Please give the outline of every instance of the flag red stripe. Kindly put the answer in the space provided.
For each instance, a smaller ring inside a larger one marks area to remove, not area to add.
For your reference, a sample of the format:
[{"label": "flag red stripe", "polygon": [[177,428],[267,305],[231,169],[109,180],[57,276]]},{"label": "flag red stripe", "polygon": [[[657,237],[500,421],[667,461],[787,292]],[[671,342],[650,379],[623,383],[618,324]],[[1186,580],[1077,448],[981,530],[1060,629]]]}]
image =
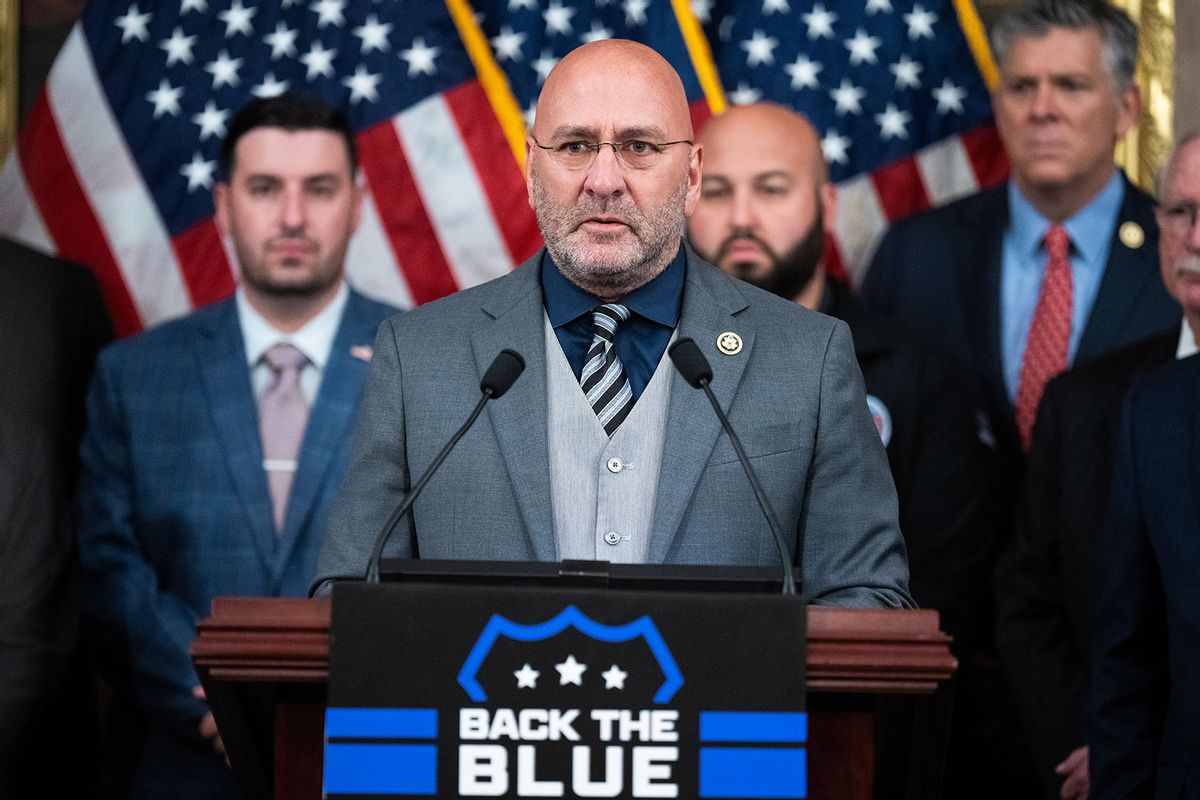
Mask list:
[{"label": "flag red stripe", "polygon": [[871,173],[871,179],[885,215],[889,221],[929,207],[931,202],[926,190],[915,159],[910,157],[901,159]]},{"label": "flag red stripe", "polygon": [[1009,164],[1005,150],[994,125],[989,125],[961,135],[962,143],[976,176],[980,188],[987,188],[1005,180],[1009,173]]},{"label": "flag red stripe", "polygon": [[172,239],[173,250],[177,258],[194,307],[202,306],[229,296],[234,291],[235,283],[232,271],[226,257],[214,220],[210,218],[200,222]]},{"label": "flag red stripe", "polygon": [[495,223],[503,238],[513,263],[521,264],[541,246],[542,241],[532,209],[528,206],[525,182],[519,166],[511,154],[510,148],[484,90],[478,81],[471,80],[445,93],[444,97],[464,145],[471,156],[472,162],[490,206]]},{"label": "flag red stripe", "polygon": [[96,275],[116,333],[122,337],[142,330],[142,321],[98,219],[76,175],[44,91],[34,105],[21,131],[17,145],[22,167],[32,198],[61,257],[87,265]]},{"label": "flag red stripe", "polygon": [[694,101],[689,104],[689,111],[694,132],[698,132],[713,115],[707,100],[702,99]]},{"label": "flag red stripe", "polygon": [[388,236],[415,303],[419,305],[457,291],[457,285],[424,205],[396,129],[390,120],[361,132],[358,136],[363,171],[374,197],[381,224]]}]

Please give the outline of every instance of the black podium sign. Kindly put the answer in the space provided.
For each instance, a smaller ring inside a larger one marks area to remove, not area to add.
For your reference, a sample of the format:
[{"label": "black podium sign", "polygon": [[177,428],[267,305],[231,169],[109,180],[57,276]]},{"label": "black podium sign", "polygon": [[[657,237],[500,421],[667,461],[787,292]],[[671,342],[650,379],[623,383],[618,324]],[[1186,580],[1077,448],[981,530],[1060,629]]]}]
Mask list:
[{"label": "black podium sign", "polygon": [[800,598],[771,595],[400,583],[388,585],[345,584],[335,587],[332,606],[330,679],[326,719],[324,791],[327,797],[805,798],[807,772],[804,655],[806,609]]}]

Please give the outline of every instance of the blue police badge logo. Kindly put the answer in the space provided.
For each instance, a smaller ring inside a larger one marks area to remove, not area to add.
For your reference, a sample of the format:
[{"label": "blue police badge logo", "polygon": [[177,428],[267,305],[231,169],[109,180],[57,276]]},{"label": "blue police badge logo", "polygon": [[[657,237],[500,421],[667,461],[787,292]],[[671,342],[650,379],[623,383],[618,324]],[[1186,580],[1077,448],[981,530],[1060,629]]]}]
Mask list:
[{"label": "blue police badge logo", "polygon": [[888,446],[893,432],[891,415],[886,405],[876,396],[868,394],[866,398],[868,408],[877,431],[884,446]]}]

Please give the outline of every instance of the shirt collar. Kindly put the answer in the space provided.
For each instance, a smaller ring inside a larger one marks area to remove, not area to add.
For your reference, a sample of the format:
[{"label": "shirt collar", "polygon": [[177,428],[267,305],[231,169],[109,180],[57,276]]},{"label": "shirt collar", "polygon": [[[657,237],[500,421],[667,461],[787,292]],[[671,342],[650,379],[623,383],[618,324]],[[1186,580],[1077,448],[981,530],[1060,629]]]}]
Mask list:
[{"label": "shirt collar", "polygon": [[1197,346],[1195,338],[1186,317],[1185,317],[1182,323],[1181,330],[1176,352],[1176,358],[1181,359],[1194,354],[1200,350]]},{"label": "shirt collar", "polygon": [[[1115,170],[1111,178],[1091,201],[1063,223],[1076,253],[1088,264],[1097,264],[1109,249],[1112,231],[1124,196],[1124,180],[1120,170]],[[1010,223],[1015,243],[1023,258],[1038,259],[1043,250],[1042,243],[1047,228],[1051,225],[1018,190],[1015,181],[1009,181],[1008,194]]]},{"label": "shirt collar", "polygon": [[292,333],[281,332],[270,324],[249,302],[242,287],[238,287],[235,296],[248,365],[253,368],[260,362],[266,350],[278,343],[290,343],[300,350],[318,370],[323,370],[328,359],[342,314],[348,300],[349,290],[346,282],[342,280],[336,295],[330,303],[300,329]]},{"label": "shirt collar", "polygon": [[[679,317],[686,271],[686,256],[682,246],[663,272],[619,301],[637,315],[669,328],[675,328]],[[547,315],[553,327],[557,328],[591,312],[601,301],[564,277],[547,251],[543,257],[541,269],[544,300]]]}]

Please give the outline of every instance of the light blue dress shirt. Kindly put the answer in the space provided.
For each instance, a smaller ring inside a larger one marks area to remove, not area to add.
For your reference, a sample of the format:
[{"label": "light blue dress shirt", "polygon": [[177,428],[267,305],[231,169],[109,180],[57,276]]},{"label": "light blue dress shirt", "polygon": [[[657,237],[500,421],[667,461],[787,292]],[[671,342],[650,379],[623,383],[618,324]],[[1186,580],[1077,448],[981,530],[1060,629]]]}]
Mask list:
[{"label": "light blue dress shirt", "polygon": [[[1013,181],[1008,183],[1009,223],[1003,238],[1001,286],[1001,351],[1005,383],[1009,399],[1015,403],[1024,351],[1035,311],[1048,256],[1043,240],[1050,223],[1021,195]],[[1071,241],[1070,259],[1073,287],[1072,320],[1067,364],[1073,362],[1084,328],[1092,310],[1109,256],[1113,234],[1124,193],[1124,183],[1120,172],[1115,170],[1113,175],[1096,197],[1063,224]]]}]

